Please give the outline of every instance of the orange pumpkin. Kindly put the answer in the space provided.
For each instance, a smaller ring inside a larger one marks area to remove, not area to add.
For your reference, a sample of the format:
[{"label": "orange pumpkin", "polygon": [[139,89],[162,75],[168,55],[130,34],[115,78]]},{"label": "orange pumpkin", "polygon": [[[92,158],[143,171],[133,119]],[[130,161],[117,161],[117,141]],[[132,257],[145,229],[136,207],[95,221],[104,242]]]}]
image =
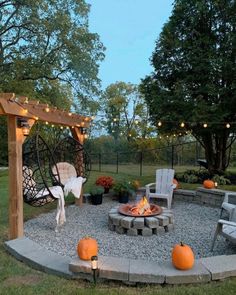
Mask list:
[{"label": "orange pumpkin", "polygon": [[172,252],[172,264],[178,269],[183,270],[187,270],[192,268],[194,264],[194,254],[190,246],[183,244],[182,242],[179,244],[177,244],[173,247]]},{"label": "orange pumpkin", "polygon": [[203,183],[204,188],[209,189],[211,189],[215,187],[215,185],[213,181],[208,179],[209,180],[205,180]]},{"label": "orange pumpkin", "polygon": [[173,184],[177,184],[176,185],[175,189],[178,189],[179,188],[179,184],[177,180],[174,178],[173,180]]},{"label": "orange pumpkin", "polygon": [[77,252],[80,259],[85,260],[90,260],[92,256],[97,256],[98,252],[98,245],[96,240],[90,237],[85,237],[80,240],[79,241],[77,247]]}]

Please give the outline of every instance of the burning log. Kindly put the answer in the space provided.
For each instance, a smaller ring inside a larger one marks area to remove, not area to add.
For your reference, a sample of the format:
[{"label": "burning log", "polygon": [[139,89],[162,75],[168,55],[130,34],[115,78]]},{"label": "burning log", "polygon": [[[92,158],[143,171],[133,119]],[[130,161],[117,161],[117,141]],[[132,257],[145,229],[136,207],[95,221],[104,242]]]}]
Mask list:
[{"label": "burning log", "polygon": [[137,215],[148,215],[152,214],[152,211],[149,203],[146,197],[144,195],[141,200],[136,204],[136,206],[131,207],[129,210],[132,214]]}]

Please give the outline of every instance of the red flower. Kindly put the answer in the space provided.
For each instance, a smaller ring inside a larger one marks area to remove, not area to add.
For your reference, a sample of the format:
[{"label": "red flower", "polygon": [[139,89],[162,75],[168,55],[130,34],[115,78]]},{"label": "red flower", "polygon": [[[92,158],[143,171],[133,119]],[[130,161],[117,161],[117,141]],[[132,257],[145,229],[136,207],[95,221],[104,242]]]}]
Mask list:
[{"label": "red flower", "polygon": [[105,188],[110,188],[112,187],[114,183],[114,179],[112,177],[108,176],[101,176],[98,178],[97,179],[95,183],[97,185],[103,186]]}]

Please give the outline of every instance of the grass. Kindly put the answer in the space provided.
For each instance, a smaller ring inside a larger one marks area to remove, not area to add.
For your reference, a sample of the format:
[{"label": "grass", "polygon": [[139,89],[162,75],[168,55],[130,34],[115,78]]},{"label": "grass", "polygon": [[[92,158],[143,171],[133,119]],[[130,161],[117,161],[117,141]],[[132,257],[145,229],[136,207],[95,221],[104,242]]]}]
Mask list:
[{"label": "grass", "polygon": [[[112,295],[121,294],[136,295],[140,294],[149,295],[153,294],[166,295],[190,294],[193,295],[197,294],[228,295],[235,294],[236,286],[236,278],[228,279],[221,282],[212,282],[207,284],[193,285],[174,286],[144,285],[136,287],[129,287],[119,283],[110,282],[104,283],[100,283],[95,286],[88,282],[81,280],[68,280],[55,276],[51,275],[35,270],[20,262],[6,252],[3,244],[8,238],[8,177],[6,172],[1,171],[0,174],[0,294],[16,294],[21,295],[35,294],[33,295],[42,294],[46,295],[49,294],[77,295],[81,294],[85,295],[94,294],[108,294]],[[44,212],[54,209],[57,204],[51,204],[41,208],[34,208],[24,204],[24,219],[26,220]],[[90,185],[94,183],[97,177],[101,175],[109,175],[106,173],[93,172],[85,186],[85,192],[89,190]],[[123,173],[117,174],[109,173],[112,176],[117,179],[133,179],[134,177]],[[154,180],[150,177],[136,177],[143,185]],[[74,201],[71,199],[67,199],[66,202],[68,204]],[[182,188],[186,188],[186,184],[181,184]],[[231,185],[229,190],[233,190]],[[189,188],[193,188],[192,184]]]}]

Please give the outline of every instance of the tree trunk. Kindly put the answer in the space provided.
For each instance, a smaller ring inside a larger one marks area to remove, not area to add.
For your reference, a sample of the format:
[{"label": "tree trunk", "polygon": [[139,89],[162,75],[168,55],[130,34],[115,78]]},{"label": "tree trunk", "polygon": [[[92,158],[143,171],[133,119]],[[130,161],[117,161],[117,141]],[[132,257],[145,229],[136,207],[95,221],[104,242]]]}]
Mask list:
[{"label": "tree trunk", "polygon": [[208,170],[211,175],[217,174],[222,175],[225,171],[228,166],[231,145],[228,145],[229,133],[230,132],[222,132],[218,134],[211,134],[209,133],[203,136],[201,136],[201,143],[205,150],[205,156],[208,166]]}]

